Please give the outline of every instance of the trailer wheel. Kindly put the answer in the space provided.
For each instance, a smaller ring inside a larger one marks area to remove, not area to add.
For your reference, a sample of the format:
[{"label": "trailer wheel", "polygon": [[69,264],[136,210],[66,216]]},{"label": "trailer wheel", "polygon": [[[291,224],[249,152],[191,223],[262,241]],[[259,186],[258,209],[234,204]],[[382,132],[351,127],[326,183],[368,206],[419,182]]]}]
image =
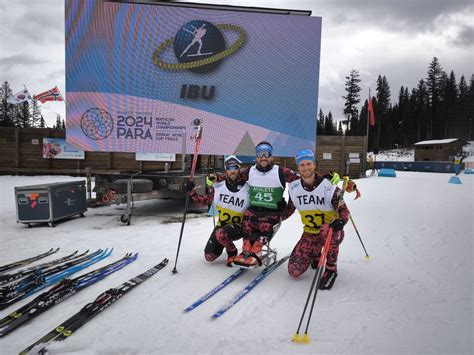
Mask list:
[{"label": "trailer wheel", "polygon": [[[132,193],[149,192],[153,191],[153,183],[151,180],[147,179],[134,179],[132,180],[133,184]],[[127,184],[129,180],[127,179],[118,179],[113,182],[113,189],[119,193],[123,193],[121,194],[127,193]]]},{"label": "trailer wheel", "polygon": [[120,216],[120,221],[128,226],[130,225],[131,220],[131,216],[129,216],[124,214]]}]

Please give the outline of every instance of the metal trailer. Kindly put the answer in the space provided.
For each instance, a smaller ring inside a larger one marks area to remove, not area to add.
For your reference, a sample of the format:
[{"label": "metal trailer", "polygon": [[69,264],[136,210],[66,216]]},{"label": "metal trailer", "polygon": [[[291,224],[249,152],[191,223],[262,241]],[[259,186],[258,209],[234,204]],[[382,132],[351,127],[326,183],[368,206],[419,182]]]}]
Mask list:
[{"label": "metal trailer", "polygon": [[[153,172],[123,172],[119,174],[96,174],[95,179],[96,205],[106,205],[127,203],[126,213],[120,216],[120,222],[130,225],[134,202],[154,199],[181,198],[185,199],[186,195],[185,186],[190,177],[189,171],[183,171],[165,172],[161,171]],[[205,194],[207,191],[205,180],[206,172],[202,171],[198,171],[193,179],[196,186],[196,191],[200,194]]]}]

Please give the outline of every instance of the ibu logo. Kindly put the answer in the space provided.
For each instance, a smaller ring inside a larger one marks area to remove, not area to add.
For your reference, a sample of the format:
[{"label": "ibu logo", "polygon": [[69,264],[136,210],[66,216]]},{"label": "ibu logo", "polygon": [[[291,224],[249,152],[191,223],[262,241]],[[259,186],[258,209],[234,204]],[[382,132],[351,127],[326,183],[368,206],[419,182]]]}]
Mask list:
[{"label": "ibu logo", "polygon": [[[223,36],[219,29],[208,21],[196,20],[187,23],[179,30],[174,39],[174,53],[179,63],[190,63],[198,61],[207,62],[206,59],[217,55],[225,50],[226,44]],[[215,58],[212,60],[208,60],[209,64],[205,64],[196,68],[189,68],[190,71],[198,73],[207,73],[217,68],[223,60]]]},{"label": "ibu logo", "polygon": [[206,85],[201,86],[197,85],[185,85],[187,84],[183,85],[182,84],[180,98],[185,99],[199,99],[210,100],[214,97],[215,93],[215,86],[211,86],[209,87]]},{"label": "ibu logo", "polygon": [[[221,64],[223,60],[229,57],[239,50],[246,43],[246,33],[240,26],[229,24],[219,24],[215,25],[207,21],[201,20],[194,20],[184,24],[178,31],[174,37],[168,39],[160,44],[158,48],[153,52],[153,61],[159,68],[171,71],[184,70],[188,70],[195,73],[208,73],[214,70]],[[172,44],[177,62],[163,60],[170,57],[164,54]],[[227,43],[223,34],[227,31],[235,32],[232,43]]]}]

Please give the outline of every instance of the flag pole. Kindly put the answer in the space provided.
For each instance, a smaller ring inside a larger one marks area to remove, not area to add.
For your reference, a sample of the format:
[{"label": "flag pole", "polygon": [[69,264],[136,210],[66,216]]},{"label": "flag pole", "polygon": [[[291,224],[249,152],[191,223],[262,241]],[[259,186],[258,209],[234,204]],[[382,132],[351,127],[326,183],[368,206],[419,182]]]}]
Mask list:
[{"label": "flag pole", "polygon": [[30,103],[34,98],[35,97],[31,96],[31,95],[27,88],[25,84],[23,82],[24,89],[25,87],[26,92],[28,95],[29,99],[27,101],[29,105]]},{"label": "flag pole", "polygon": [[[29,96],[31,97],[31,95],[28,90],[25,84],[23,84],[24,87]],[[33,97],[32,98],[33,100]]]},{"label": "flag pole", "polygon": [[367,163],[367,157],[369,146],[369,132],[370,112],[369,108],[370,104],[371,94],[371,89],[369,86],[369,94],[367,112],[367,116],[366,135],[366,147],[364,159],[364,164],[363,164],[365,168],[363,174],[364,172],[364,177],[366,177],[366,172],[368,168]]},{"label": "flag pole", "polygon": [[[366,129],[367,141],[367,148],[368,146],[368,141],[369,129],[370,113],[368,108],[367,113],[367,125]],[[369,98],[368,105],[371,99],[371,89],[369,86]]]}]

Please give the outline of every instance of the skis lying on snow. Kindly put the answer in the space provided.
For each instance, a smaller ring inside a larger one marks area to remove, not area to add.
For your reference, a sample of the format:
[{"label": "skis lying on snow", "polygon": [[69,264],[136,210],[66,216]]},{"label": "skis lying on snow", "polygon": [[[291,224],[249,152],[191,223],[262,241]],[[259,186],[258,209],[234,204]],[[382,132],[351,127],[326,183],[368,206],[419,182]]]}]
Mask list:
[{"label": "skis lying on snow", "polygon": [[263,271],[243,289],[231,300],[212,315],[212,319],[217,319],[230,309],[244,297],[254,288],[270,274],[274,271],[286,261],[290,256],[285,256],[277,262]]},{"label": "skis lying on snow", "polygon": [[72,253],[61,258],[56,259],[39,265],[30,267],[16,272],[15,273],[0,275],[0,285],[4,285],[33,274],[39,271],[50,269],[64,262],[76,260],[84,256],[89,252],[88,250],[80,255],[76,255],[78,251]]},{"label": "skis lying on snow", "polygon": [[2,273],[9,270],[27,265],[41,259],[53,254],[57,252],[60,248],[55,249],[51,248],[50,250],[44,253],[25,259],[1,266],[0,267],[0,273]]},{"label": "skis lying on snow", "polygon": [[[216,312],[212,317],[214,319],[219,317],[229,309],[241,299],[272,272],[284,263],[289,257],[287,256],[277,262],[273,264],[261,271],[255,279],[250,283],[236,296],[227,304]],[[221,290],[226,286],[246,272],[249,269],[241,268],[237,270],[226,279],[206,294],[197,300],[183,311],[189,312],[196,308],[203,303],[213,296]]]},{"label": "skis lying on snow", "polygon": [[[9,284],[0,287],[0,303],[7,298],[12,298],[15,294],[15,292],[19,292],[24,290],[34,288],[32,287],[42,284],[47,279],[61,274],[74,266],[92,259],[103,253],[102,248],[93,253],[88,255],[87,256],[88,251],[71,259],[64,263],[46,268],[42,268],[32,269],[31,272],[26,273],[21,279],[13,281],[10,280]],[[24,270],[16,274],[24,273]],[[76,254],[77,252],[69,255]]]},{"label": "skis lying on snow", "polygon": [[240,268],[237,270],[226,279],[206,294],[197,300],[183,311],[188,312],[196,308],[221,290],[230,283],[247,271],[247,269]]},{"label": "skis lying on snow", "polygon": [[128,253],[122,258],[110,264],[82,275],[73,279],[65,279],[49,290],[41,294],[27,304],[21,307],[7,316],[0,320],[0,338],[49,309],[87,287],[101,280],[111,274],[117,271],[136,260],[138,254],[134,254]]},{"label": "skis lying on snow", "polygon": [[122,284],[101,294],[92,302],[86,305],[77,313],[71,317],[24,350],[19,354],[40,353],[52,341],[57,341],[64,340],[83,325],[112,304],[132,289],[145,281],[167,265],[169,259],[164,259],[162,262],[152,268]]},{"label": "skis lying on snow", "polygon": [[30,280],[30,282],[26,284],[21,284],[11,289],[2,288],[0,295],[0,310],[2,310],[14,303],[58,282],[67,277],[107,257],[111,254],[113,249],[101,251],[94,258],[89,258],[80,263],[58,273],[44,277],[45,276],[40,275],[34,280]]}]

